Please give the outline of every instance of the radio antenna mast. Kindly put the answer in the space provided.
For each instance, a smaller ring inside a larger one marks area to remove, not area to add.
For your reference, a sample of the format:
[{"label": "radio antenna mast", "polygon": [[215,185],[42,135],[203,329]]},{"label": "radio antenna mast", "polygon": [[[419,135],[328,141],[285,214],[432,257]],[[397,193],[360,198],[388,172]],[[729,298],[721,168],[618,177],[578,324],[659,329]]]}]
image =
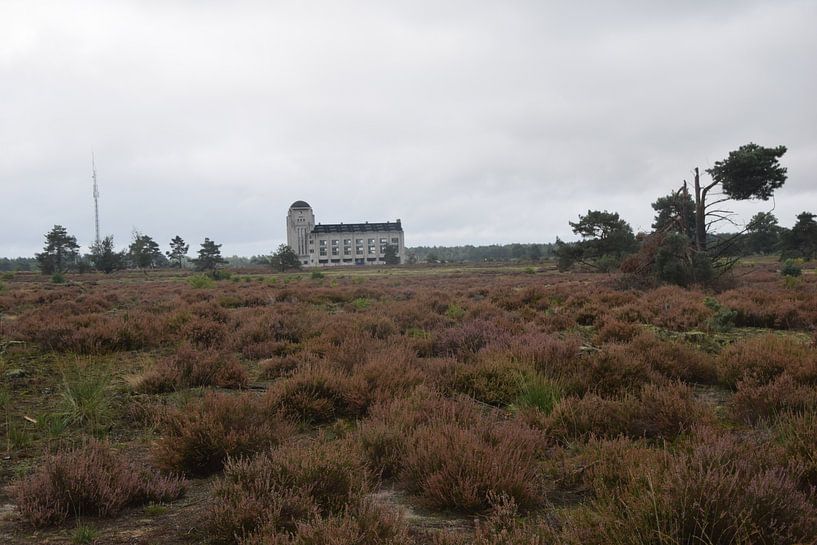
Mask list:
[{"label": "radio antenna mast", "polygon": [[98,203],[99,195],[95,165],[95,161],[94,152],[92,152],[92,169],[93,191],[94,204],[95,218],[95,241],[97,245],[100,243],[99,216]]}]

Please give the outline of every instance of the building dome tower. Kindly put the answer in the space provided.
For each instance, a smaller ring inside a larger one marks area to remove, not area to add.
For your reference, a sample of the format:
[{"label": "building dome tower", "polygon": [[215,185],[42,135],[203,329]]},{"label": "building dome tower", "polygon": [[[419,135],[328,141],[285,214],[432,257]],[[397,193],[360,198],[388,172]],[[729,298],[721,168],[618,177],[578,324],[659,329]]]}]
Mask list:
[{"label": "building dome tower", "polygon": [[315,225],[315,217],[311,207],[306,201],[298,200],[290,206],[287,217],[287,243],[299,257],[302,263],[308,263],[309,257],[308,237]]}]

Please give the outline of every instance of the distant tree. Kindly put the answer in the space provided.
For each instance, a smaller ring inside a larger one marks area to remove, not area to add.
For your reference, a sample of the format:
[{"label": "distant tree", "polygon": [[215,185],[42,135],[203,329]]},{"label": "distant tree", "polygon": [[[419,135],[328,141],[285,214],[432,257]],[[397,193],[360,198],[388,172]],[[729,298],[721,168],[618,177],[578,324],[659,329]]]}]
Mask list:
[{"label": "distant tree", "polygon": [[687,191],[679,190],[657,199],[651,206],[656,213],[652,227],[656,231],[667,232],[677,232],[687,235],[690,239],[694,239],[695,227],[695,202]]},{"label": "distant tree", "polygon": [[285,244],[281,244],[273,254],[270,259],[270,263],[274,268],[283,272],[289,269],[294,269],[296,270],[301,268],[301,262],[298,256],[291,247]]},{"label": "distant tree", "polygon": [[809,212],[803,212],[797,216],[797,221],[790,231],[786,232],[782,238],[782,259],[799,257],[809,260],[817,257],[817,223],[815,220],[816,215]]},{"label": "distant tree", "polygon": [[41,272],[45,274],[62,273],[74,267],[79,256],[79,247],[75,237],[68,234],[66,229],[59,225],[55,225],[45,236],[46,243],[42,252],[35,255],[37,261]]},{"label": "distant tree", "polygon": [[441,261],[440,257],[434,252],[431,252],[427,254],[426,258],[426,262],[429,263],[440,263]]},{"label": "distant tree", "polygon": [[398,251],[398,246],[391,244],[386,246],[384,253],[384,260],[386,264],[391,265],[396,265],[400,264],[400,257]]},{"label": "distant tree", "polygon": [[[785,146],[766,148],[753,143],[749,143],[730,153],[726,159],[715,162],[714,166],[706,171],[712,177],[712,182],[705,186],[701,186],[698,168],[694,169],[694,185],[696,209],[695,218],[696,222],[695,237],[697,251],[707,251],[707,232],[714,225],[721,221],[729,221],[730,211],[718,206],[731,200],[745,200],[754,199],[767,200],[772,197],[774,191],[782,186],[787,178],[787,169],[779,165],[779,160],[787,151]],[[708,193],[719,186],[723,194],[712,203],[707,203]]]},{"label": "distant tree", "polygon": [[542,257],[542,251],[541,247],[537,244],[531,244],[528,251],[528,257],[531,261],[536,262],[540,261]]},{"label": "distant tree", "polygon": [[630,225],[613,212],[588,210],[587,214],[579,217],[579,222],[569,222],[574,233],[582,237],[582,240],[574,243],[566,243],[557,239],[555,252],[559,260],[559,265],[562,269],[571,267],[574,262],[580,262],[600,270],[606,271],[616,267],[623,257],[636,251],[638,245]]},{"label": "distant tree", "polygon": [[134,237],[128,249],[128,256],[133,266],[140,268],[154,268],[160,266],[165,260],[158,244],[149,235],[145,235],[135,232]]},{"label": "distant tree", "polygon": [[113,236],[107,236],[98,243],[94,243],[91,247],[90,262],[94,269],[109,274],[114,271],[124,269],[126,256],[124,252],[118,252],[115,250]]},{"label": "distant tree", "polygon": [[170,251],[166,251],[166,255],[173,267],[182,268],[184,260],[187,258],[187,253],[189,250],[189,245],[177,234],[170,242]]},{"label": "distant tree", "polygon": [[746,229],[748,234],[746,245],[748,252],[758,254],[767,254],[775,252],[778,248],[782,229],[779,227],[777,218],[770,212],[760,212],[754,215],[747,225]]},{"label": "distant tree", "polygon": [[216,243],[208,238],[205,238],[198,253],[198,257],[192,260],[195,265],[197,270],[210,272],[214,277],[219,266],[228,262],[221,255],[220,249],[222,245]]}]

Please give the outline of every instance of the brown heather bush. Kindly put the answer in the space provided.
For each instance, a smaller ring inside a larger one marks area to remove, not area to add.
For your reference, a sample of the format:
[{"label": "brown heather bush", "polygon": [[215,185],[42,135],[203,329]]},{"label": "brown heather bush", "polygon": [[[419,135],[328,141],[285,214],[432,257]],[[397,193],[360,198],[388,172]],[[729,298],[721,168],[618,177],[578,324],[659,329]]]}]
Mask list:
[{"label": "brown heather bush", "polygon": [[514,338],[508,351],[514,359],[526,365],[532,365],[536,370],[549,378],[555,379],[562,378],[573,372],[574,367],[580,356],[581,339],[576,336],[569,336],[562,338],[550,334],[538,333],[528,333],[526,336]]},{"label": "brown heather bush", "polygon": [[670,379],[677,379],[689,382],[708,384],[713,384],[717,382],[717,369],[713,357],[693,347],[686,343],[661,339],[651,332],[642,332],[631,341],[628,350],[639,355],[653,370]]},{"label": "brown heather bush", "polygon": [[291,355],[273,356],[259,362],[260,378],[265,379],[276,379],[290,374],[296,370],[301,364],[301,359]]},{"label": "brown heather bush", "polygon": [[758,384],[767,384],[786,371],[794,380],[800,383],[817,384],[817,351],[808,347],[806,343],[788,336],[772,334],[765,334],[738,341],[722,351],[717,360],[719,379],[725,384],[734,388],[740,380],[750,380]]},{"label": "brown heather bush", "polygon": [[237,457],[249,455],[277,445],[295,433],[296,427],[277,412],[270,410],[261,398],[252,394],[235,395],[208,393],[200,400],[195,401],[180,409],[170,409],[161,419],[161,436],[155,445],[153,455],[156,465],[167,470],[176,471],[195,476],[208,475],[220,470],[228,457]]},{"label": "brown heather bush", "polygon": [[574,511],[566,522],[566,539],[567,543],[588,544],[705,543],[714,545],[755,544],[779,545],[816,542],[817,538],[817,512],[812,491],[804,491],[798,487],[796,472],[769,461],[768,448],[751,442],[741,443],[731,435],[709,431],[698,435],[695,444],[688,453],[682,453],[673,458],[664,469],[652,470],[644,467],[627,485],[598,489],[590,508]]},{"label": "brown heather bush", "polygon": [[433,545],[547,545],[558,542],[558,531],[554,524],[544,518],[535,517],[522,519],[518,508],[513,499],[506,496],[492,496],[491,501],[491,510],[484,519],[476,521],[476,527],[474,533],[446,531],[440,532],[433,536]]},{"label": "brown heather bush", "polygon": [[691,388],[682,384],[676,383],[662,386],[644,385],[638,395],[627,394],[619,398],[604,398],[591,394],[581,397],[568,397],[558,403],[544,425],[548,435],[563,443],[578,439],[586,439],[592,436],[610,438],[625,435],[632,438],[671,439],[699,424],[711,419],[712,415],[705,405],[695,400]]},{"label": "brown heather bush", "polygon": [[544,484],[537,470],[537,459],[543,453],[544,444],[542,435],[519,420],[504,420],[496,412],[488,412],[467,399],[451,400],[421,389],[410,398],[374,407],[370,418],[362,424],[358,438],[370,467],[385,477],[397,476],[423,503],[438,509],[477,512],[488,509],[490,495],[505,494],[525,508],[536,506],[543,502]]},{"label": "brown heather bush", "polygon": [[225,343],[228,334],[226,326],[219,322],[206,317],[197,317],[187,322],[182,328],[182,336],[196,348],[205,349],[220,349]]},{"label": "brown heather bush", "polygon": [[635,440],[624,436],[608,439],[590,436],[586,442],[570,444],[567,448],[556,451],[555,455],[547,460],[546,469],[552,476],[552,480],[557,488],[568,493],[591,494],[598,490],[608,490],[626,486],[635,476],[664,467],[669,460],[670,454],[666,449],[657,449],[647,441],[640,439]]},{"label": "brown heather bush", "polygon": [[241,545],[411,545],[416,543],[409,535],[408,528],[403,519],[396,513],[376,504],[372,501],[362,501],[359,506],[345,510],[342,514],[323,517],[318,516],[303,522],[297,522],[294,531],[283,533],[268,527],[264,528],[247,538],[240,541]]},{"label": "brown heather bush", "polygon": [[70,517],[95,516],[114,516],[126,508],[153,502],[167,502],[180,497],[184,492],[184,484],[180,479],[170,476],[161,476],[132,462],[126,457],[113,450],[107,443],[92,440],[86,446],[48,456],[32,474],[12,483],[10,490],[22,518],[32,526],[39,527],[62,523]]},{"label": "brown heather bush", "polygon": [[806,486],[817,486],[817,411],[813,409],[808,411],[798,412],[788,412],[780,416],[775,426],[777,439],[783,448],[786,458],[790,464],[797,467]]},{"label": "brown heather bush", "polygon": [[368,418],[362,421],[359,430],[358,442],[362,447],[369,466],[374,472],[385,478],[391,478],[397,476],[403,466],[408,438],[418,427],[428,425],[437,419],[454,422],[461,426],[467,426],[469,422],[482,417],[482,409],[476,404],[470,401],[461,399],[457,400],[442,397],[440,394],[421,386],[409,396],[379,403],[370,409]]},{"label": "brown heather bush", "polygon": [[247,386],[249,381],[247,373],[234,354],[222,352],[211,352],[197,350],[189,346],[181,346],[174,355],[159,360],[155,366],[147,372],[137,387],[138,391],[146,393],[163,393],[185,388],[212,386],[224,388],[242,388]]},{"label": "brown heather bush", "polygon": [[522,365],[486,356],[473,363],[456,363],[444,373],[440,380],[443,391],[449,394],[463,394],[490,405],[501,407],[509,405],[517,399],[524,386],[525,369]]},{"label": "brown heather bush", "polygon": [[620,395],[629,392],[637,392],[645,384],[667,382],[664,378],[653,370],[644,360],[641,355],[628,350],[627,346],[617,345],[608,345],[598,351],[587,353],[577,362],[573,376],[568,379],[567,388],[569,392],[580,394],[588,392],[603,396]]},{"label": "brown heather bush", "polygon": [[664,286],[643,293],[637,305],[640,311],[646,317],[644,321],[659,327],[676,331],[683,331],[702,328],[715,312],[704,304],[705,294],[699,291],[689,290],[676,286]]},{"label": "brown heather bush", "polygon": [[415,493],[425,505],[439,509],[469,512],[480,512],[490,507],[490,494],[503,494],[515,500],[521,507],[528,508],[540,505],[544,500],[544,485],[535,463],[542,450],[542,437],[538,432],[518,421],[496,422],[484,417],[467,428],[451,422],[436,421],[415,430],[407,442],[401,477],[410,491]]},{"label": "brown heather bush", "polygon": [[490,344],[497,346],[506,346],[510,340],[509,332],[492,321],[480,320],[472,320],[441,330],[435,334],[433,347],[434,355],[452,357],[463,360],[469,360],[481,350]]},{"label": "brown heather bush", "polygon": [[595,344],[618,343],[625,343],[630,341],[640,333],[641,329],[638,325],[628,322],[621,321],[614,318],[609,318],[604,320],[603,324],[599,327],[594,337]]},{"label": "brown heather bush", "polygon": [[735,323],[741,327],[756,327],[778,329],[785,329],[806,328],[817,323],[817,299],[812,290],[790,290],[780,289],[779,277],[775,277],[775,287],[743,287],[726,292],[718,297],[721,303],[737,312]]},{"label": "brown heather bush", "polygon": [[420,363],[417,357],[408,346],[395,345],[390,347],[367,354],[365,363],[354,368],[352,373],[357,379],[365,382],[365,389],[369,403],[374,403],[391,400],[409,393],[417,386],[427,381],[429,373],[426,362]]},{"label": "brown heather bush", "polygon": [[814,386],[800,384],[787,373],[783,373],[771,382],[760,384],[751,380],[742,380],[737,383],[737,389],[733,396],[729,399],[727,407],[732,418],[738,422],[753,423],[761,420],[775,417],[778,413],[790,411],[812,410],[817,409],[817,390]]},{"label": "brown heather bush", "polygon": [[360,416],[365,412],[368,402],[365,382],[359,376],[351,376],[344,372],[324,365],[312,365],[298,370],[290,376],[281,379],[272,385],[267,396],[270,405],[279,409],[289,417],[313,424],[328,423],[338,418],[355,417]]},{"label": "brown heather bush", "polygon": [[316,440],[292,442],[250,458],[232,460],[226,464],[223,478],[217,481],[213,490],[214,500],[209,509],[208,524],[212,536],[219,542],[231,543],[260,531],[264,534],[276,534],[296,530],[298,522],[308,522],[318,517],[343,514],[347,509],[358,507],[371,487],[371,480],[358,452],[347,443],[320,438]]}]

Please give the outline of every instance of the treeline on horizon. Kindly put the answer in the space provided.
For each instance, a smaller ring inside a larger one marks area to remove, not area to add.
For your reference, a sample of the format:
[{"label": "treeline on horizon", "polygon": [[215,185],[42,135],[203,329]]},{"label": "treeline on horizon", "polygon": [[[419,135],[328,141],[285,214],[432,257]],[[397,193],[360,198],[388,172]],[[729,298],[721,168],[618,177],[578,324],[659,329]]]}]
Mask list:
[{"label": "treeline on horizon", "polygon": [[[630,225],[615,212],[590,210],[570,225],[579,241],[547,243],[415,247],[407,249],[406,263],[489,262],[532,261],[555,258],[561,271],[577,267],[605,272],[616,270],[654,280],[684,285],[709,282],[729,271],[739,257],[778,254],[783,259],[811,259],[817,256],[817,215],[807,211],[799,213],[791,230],[781,226],[772,211],[756,213],[742,229],[733,219],[734,215],[728,208],[730,202],[752,200],[768,201],[787,179],[787,169],[778,162],[787,151],[785,146],[767,148],[749,142],[705,171],[711,179],[702,180],[698,167],[694,169],[693,188],[685,180],[681,187],[651,203],[655,216],[651,232],[635,234]],[[270,255],[222,258],[219,245],[206,237],[196,259],[188,256],[189,246],[178,234],[170,243],[170,251],[162,252],[158,243],[149,236],[136,232],[127,250],[116,250],[111,235],[92,245],[90,254],[80,255],[77,240],[62,226],[57,225],[45,236],[46,244],[42,252],[31,258],[0,258],[0,271],[38,271],[45,274],[96,270],[106,272],[130,268],[143,269],[190,266],[215,273],[217,268],[227,266],[234,268],[271,265],[282,270],[302,266],[291,248],[283,244]],[[386,263],[399,264],[395,247],[390,247]],[[724,224],[740,230],[736,232],[719,232],[714,228]]]}]

